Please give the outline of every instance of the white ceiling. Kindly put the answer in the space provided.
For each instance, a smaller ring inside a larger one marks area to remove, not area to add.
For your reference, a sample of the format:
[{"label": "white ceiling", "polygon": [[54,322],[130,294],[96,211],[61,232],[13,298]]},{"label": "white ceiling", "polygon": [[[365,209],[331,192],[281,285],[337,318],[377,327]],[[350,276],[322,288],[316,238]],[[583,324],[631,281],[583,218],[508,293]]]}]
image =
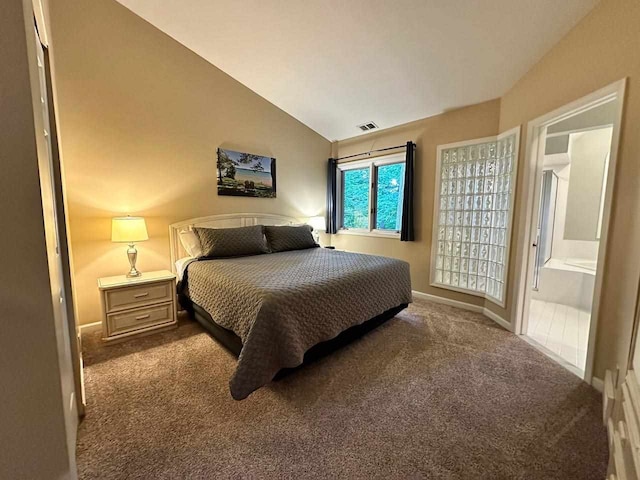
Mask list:
[{"label": "white ceiling", "polygon": [[360,133],[355,125],[371,121],[384,128],[435,115],[447,110],[484,101],[501,96],[586,14],[599,0],[230,0],[117,0],[127,7],[234,78],[330,140],[349,138]]}]

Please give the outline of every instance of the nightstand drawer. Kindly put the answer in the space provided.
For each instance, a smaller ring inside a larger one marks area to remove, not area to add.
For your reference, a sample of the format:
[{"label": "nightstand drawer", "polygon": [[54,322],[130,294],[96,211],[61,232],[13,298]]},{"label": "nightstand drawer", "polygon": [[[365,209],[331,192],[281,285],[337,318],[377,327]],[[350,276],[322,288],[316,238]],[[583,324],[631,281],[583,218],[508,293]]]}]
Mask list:
[{"label": "nightstand drawer", "polygon": [[148,307],[144,307],[134,310],[107,315],[107,327],[109,336],[131,332],[153,326],[158,326],[164,324],[175,323],[174,312],[174,306],[173,301],[165,304]]},{"label": "nightstand drawer", "polygon": [[134,287],[122,288],[106,291],[106,308],[107,312],[111,312],[166,301],[173,301],[173,281],[149,284]]}]

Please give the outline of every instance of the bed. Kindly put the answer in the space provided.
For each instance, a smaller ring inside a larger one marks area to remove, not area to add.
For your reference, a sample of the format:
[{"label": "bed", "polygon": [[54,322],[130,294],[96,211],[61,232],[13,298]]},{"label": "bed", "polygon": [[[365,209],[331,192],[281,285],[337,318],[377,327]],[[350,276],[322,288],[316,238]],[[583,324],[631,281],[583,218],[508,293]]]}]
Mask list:
[{"label": "bed", "polygon": [[343,252],[320,247],[228,258],[185,260],[178,237],[180,232],[193,227],[218,228],[257,225],[286,225],[300,223],[295,219],[273,215],[244,214],[209,217],[171,225],[172,262],[180,278],[179,287],[180,302],[217,340],[238,357],[237,368],[229,383],[233,399],[241,400],[283,373],[330,351],[356,338],[394,316],[411,302],[411,288],[409,265],[405,262],[384,257]]}]

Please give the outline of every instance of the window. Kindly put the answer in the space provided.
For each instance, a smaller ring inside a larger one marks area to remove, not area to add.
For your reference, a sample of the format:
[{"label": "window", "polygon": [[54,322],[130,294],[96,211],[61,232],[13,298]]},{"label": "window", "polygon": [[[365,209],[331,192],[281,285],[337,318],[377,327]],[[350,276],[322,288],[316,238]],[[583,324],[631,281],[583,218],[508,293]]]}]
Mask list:
[{"label": "window", "polygon": [[343,172],[343,228],[356,229],[369,229],[370,173],[370,167],[351,170],[347,170]]},{"label": "window", "polygon": [[405,163],[395,163],[377,167],[376,208],[376,229],[381,230],[390,230],[397,231],[401,230],[403,188]]},{"label": "window", "polygon": [[341,233],[352,233],[380,235],[397,235],[401,228],[405,162],[404,153],[369,160],[352,162],[338,165],[338,196],[340,204],[339,215],[339,225]]},{"label": "window", "polygon": [[496,138],[438,147],[438,167],[436,179],[436,203],[434,209],[434,236],[432,246],[431,285],[485,297],[498,304],[504,306],[513,200],[519,131],[511,131]]}]

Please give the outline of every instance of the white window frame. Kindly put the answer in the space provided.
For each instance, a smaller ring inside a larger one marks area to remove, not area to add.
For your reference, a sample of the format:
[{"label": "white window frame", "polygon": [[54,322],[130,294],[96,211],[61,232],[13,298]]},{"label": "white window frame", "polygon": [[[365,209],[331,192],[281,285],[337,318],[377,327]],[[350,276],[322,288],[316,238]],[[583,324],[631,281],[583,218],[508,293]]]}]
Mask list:
[{"label": "white window frame", "polygon": [[[498,135],[437,146],[436,167],[432,229],[432,240],[430,260],[430,286],[455,291],[483,298],[501,307],[506,309],[511,239],[513,230],[514,210],[516,191],[517,172],[519,160],[520,136],[520,125]],[[514,145],[514,157],[511,181],[512,189],[509,199],[509,206],[505,236],[505,253],[503,283],[504,284],[501,301],[483,292],[436,282],[436,259],[438,239],[438,223],[440,214],[441,178],[442,151],[449,149],[484,143],[496,142],[513,135],[515,136]]]},{"label": "white window frame", "polygon": [[[400,238],[400,231],[390,230],[381,230],[375,228],[377,209],[374,213],[374,208],[377,198],[377,178],[376,171],[377,167],[394,164],[406,163],[406,153],[395,154],[342,163],[338,163],[336,167],[337,171],[337,186],[336,190],[338,219],[338,229],[337,234],[342,235],[356,235],[386,238]],[[343,223],[343,218],[344,214],[343,207],[343,171],[361,169],[369,167],[369,202],[368,206],[369,218],[369,227],[365,229],[344,228]],[[403,202],[403,195],[401,191],[400,202]]]}]

